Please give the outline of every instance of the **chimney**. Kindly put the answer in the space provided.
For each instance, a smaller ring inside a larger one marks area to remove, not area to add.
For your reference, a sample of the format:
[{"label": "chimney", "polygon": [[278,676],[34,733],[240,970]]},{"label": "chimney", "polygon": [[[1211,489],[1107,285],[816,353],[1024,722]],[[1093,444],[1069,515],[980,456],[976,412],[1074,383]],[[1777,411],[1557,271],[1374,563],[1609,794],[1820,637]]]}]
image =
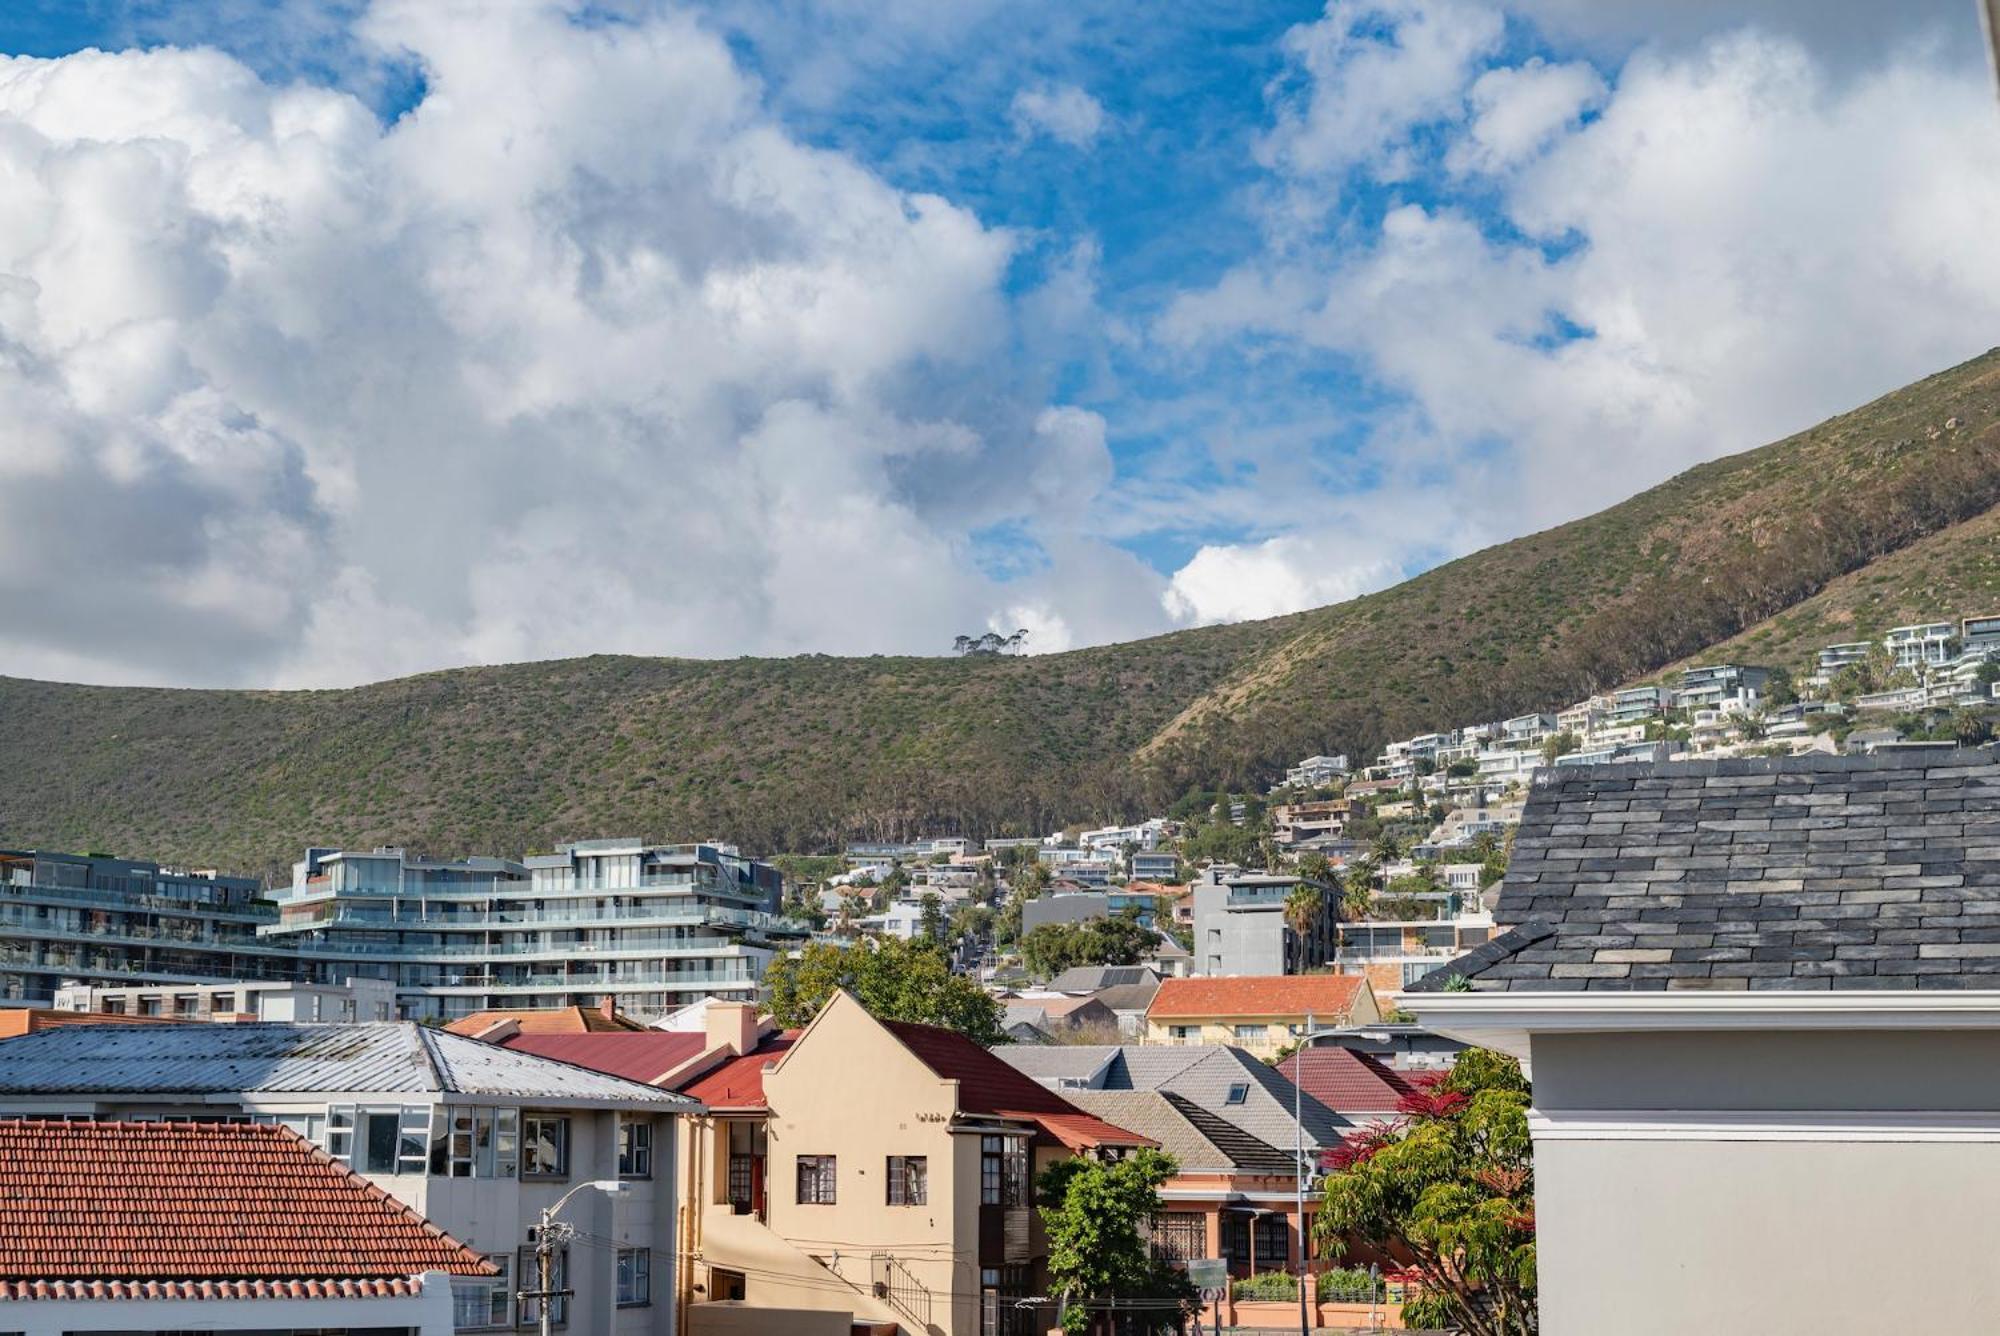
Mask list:
[{"label": "chimney", "polygon": [[727,1045],[739,1056],[749,1053],[755,1046],[760,1036],[756,1004],[743,1002],[711,1001],[704,1012],[706,1045],[711,1049]]},{"label": "chimney", "polygon": [[598,1009],[601,1015],[607,1020],[616,1021],[618,1016],[612,996],[606,995],[601,1002]]}]

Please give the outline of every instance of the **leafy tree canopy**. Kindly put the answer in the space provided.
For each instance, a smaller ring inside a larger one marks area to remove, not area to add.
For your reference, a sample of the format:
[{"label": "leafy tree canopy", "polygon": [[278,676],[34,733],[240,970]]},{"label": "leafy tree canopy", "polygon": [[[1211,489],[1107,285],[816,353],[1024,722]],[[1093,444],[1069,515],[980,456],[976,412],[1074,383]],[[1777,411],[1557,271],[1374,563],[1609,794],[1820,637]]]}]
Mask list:
[{"label": "leafy tree canopy", "polygon": [[1115,1304],[1118,1332],[1159,1333],[1179,1330],[1200,1309],[1198,1294],[1183,1270],[1151,1255],[1148,1229],[1164,1208],[1159,1188],[1178,1170],[1174,1158],[1148,1147],[1120,1160],[1108,1162],[1072,1158],[1051,1164],[1037,1178],[1037,1200],[1048,1237],[1049,1287],[1064,1302],[1063,1325],[1065,1333],[1110,1332]]},{"label": "leafy tree canopy", "polygon": [[1076,923],[1044,924],[1027,933],[1019,942],[1023,964],[1033,973],[1046,978],[1073,966],[1135,964],[1156,947],[1157,936],[1138,921],[1136,910],[1127,910],[1120,915]]},{"label": "leafy tree canopy", "polygon": [[1411,1328],[1450,1328],[1474,1336],[1532,1336],[1538,1326],[1532,1154],[1527,1123],[1528,1086],[1515,1059],[1476,1048],[1462,1054],[1453,1070],[1428,1081],[1403,1101],[1397,1121],[1353,1135],[1330,1158],[1316,1237],[1323,1254],[1338,1257],[1351,1239],[1411,1259],[1424,1291],[1404,1306],[1403,1319]]},{"label": "leafy tree canopy", "polygon": [[782,955],[773,958],[765,974],[772,1015],[781,1027],[792,1028],[807,1024],[837,989],[845,989],[878,1018],[936,1025],[960,1031],[981,1044],[992,1045],[1003,1038],[1001,1005],[970,979],[951,973],[941,953],[929,944],[888,938],[867,940],[848,948],[814,941],[794,956]]}]

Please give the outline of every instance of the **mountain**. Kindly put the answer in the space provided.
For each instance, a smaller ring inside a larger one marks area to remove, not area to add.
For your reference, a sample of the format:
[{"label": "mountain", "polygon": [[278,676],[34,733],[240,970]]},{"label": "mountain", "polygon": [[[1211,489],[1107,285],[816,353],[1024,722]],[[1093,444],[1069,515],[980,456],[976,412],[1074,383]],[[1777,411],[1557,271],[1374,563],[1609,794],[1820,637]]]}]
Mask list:
[{"label": "mountain", "polygon": [[1596,515],[1468,556],[1377,594],[1286,617],[1040,657],[680,660],[613,656],[441,672],[346,690],[280,692],[91,687],[0,678],[0,844],[100,849],[252,872],[277,870],[308,844],[402,843],[439,854],[521,852],[600,834],[734,839],[755,850],[803,849],[924,831],[1025,832],[1152,811],[1191,787],[1256,783],[1313,751],[1368,753],[1393,736],[1556,706],[1711,652],[1801,667],[1817,645],[1912,620],[2000,606],[2000,349],[1787,439],[1700,466]]}]

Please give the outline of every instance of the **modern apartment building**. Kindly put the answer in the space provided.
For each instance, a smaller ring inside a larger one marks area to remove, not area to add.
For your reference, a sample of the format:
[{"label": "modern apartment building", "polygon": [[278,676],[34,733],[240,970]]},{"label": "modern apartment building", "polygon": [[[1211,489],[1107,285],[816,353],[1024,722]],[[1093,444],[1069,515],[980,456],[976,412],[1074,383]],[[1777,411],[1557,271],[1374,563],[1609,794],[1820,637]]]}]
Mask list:
[{"label": "modern apartment building", "polygon": [[1958,638],[1959,627],[1951,622],[1937,622],[1892,628],[1883,636],[1883,643],[1893,657],[1896,668],[1917,671],[1946,663],[1953,655],[1954,641]]},{"label": "modern apartment building", "polygon": [[1285,785],[1295,788],[1318,788],[1335,783],[1346,778],[1351,768],[1346,754],[1317,755],[1306,758],[1286,771]]},{"label": "modern apartment building", "polygon": [[449,1020],[483,1010],[598,1005],[607,998],[626,1014],[652,1018],[707,996],[752,1000],[772,952],[807,935],[807,925],[780,917],[781,878],[776,869],[719,844],[647,845],[635,840],[595,840],[561,846],[556,853],[515,860],[482,857],[451,861],[429,860],[392,847],[362,852],[312,848],[294,868],[292,885],[276,893],[279,919],[261,929],[263,940],[294,952],[325,977],[389,979],[395,983],[404,1018]]},{"label": "modern apartment building", "polygon": [[1752,703],[1766,691],[1772,671],[1763,667],[1723,664],[1694,667],[1682,671],[1680,687],[1675,696],[1677,707],[1684,709],[1720,708],[1727,702]]},{"label": "modern apartment building", "polygon": [[[1193,887],[1194,945],[1192,971],[1206,976],[1299,974],[1327,962],[1332,956],[1339,919],[1339,899],[1333,888],[1316,880],[1293,875],[1227,871],[1211,867]],[[1319,891],[1322,905],[1317,919],[1301,934],[1286,923],[1285,908],[1292,891],[1303,885]]]},{"label": "modern apartment building", "polygon": [[296,952],[258,937],[259,928],[276,920],[256,880],[168,868],[152,862],[95,855],[0,849],[0,1001],[48,1003],[64,983],[119,985],[217,980],[290,980],[302,975]]}]

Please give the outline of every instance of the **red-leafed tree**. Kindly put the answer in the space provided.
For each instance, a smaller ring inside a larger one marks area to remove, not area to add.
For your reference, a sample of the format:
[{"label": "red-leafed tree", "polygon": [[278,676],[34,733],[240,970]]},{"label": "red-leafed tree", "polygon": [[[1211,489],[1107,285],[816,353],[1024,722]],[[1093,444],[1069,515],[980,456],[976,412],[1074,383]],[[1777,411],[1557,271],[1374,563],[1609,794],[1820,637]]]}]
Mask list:
[{"label": "red-leafed tree", "polygon": [[1326,1157],[1325,1202],[1316,1227],[1321,1251],[1337,1257],[1352,1239],[1408,1259],[1422,1292],[1403,1306],[1404,1321],[1412,1328],[1452,1328],[1474,1336],[1528,1336],[1538,1330],[1531,1144],[1527,1125],[1528,1087],[1517,1061],[1495,1052],[1474,1049],[1462,1054],[1452,1071],[1420,1077],[1393,1123],[1357,1133]]}]

